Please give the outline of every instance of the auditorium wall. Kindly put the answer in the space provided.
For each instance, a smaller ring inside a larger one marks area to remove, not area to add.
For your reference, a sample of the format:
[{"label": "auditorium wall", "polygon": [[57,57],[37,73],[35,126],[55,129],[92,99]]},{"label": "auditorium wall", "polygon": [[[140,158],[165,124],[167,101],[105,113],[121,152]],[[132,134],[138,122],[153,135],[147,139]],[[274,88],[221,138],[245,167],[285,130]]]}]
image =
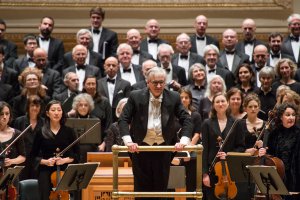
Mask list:
[{"label": "auditorium wall", "polygon": [[288,32],[286,19],[292,13],[296,12],[300,13],[300,1],[294,0],[192,0],[83,0],[53,0],[49,1],[43,0],[0,0],[0,17],[6,20],[7,24],[7,30],[6,37],[17,43],[19,54],[24,53],[22,41],[22,37],[27,33],[33,33],[38,34],[38,27],[41,17],[46,16],[52,16],[55,20],[55,28],[53,32],[53,36],[63,39],[65,46],[67,52],[75,45],[75,34],[81,28],[89,27],[89,11],[91,7],[100,6],[106,10],[106,18],[103,25],[117,32],[120,42],[124,42],[127,30],[131,28],[137,28],[144,34],[144,26],[146,21],[151,18],[157,19],[161,26],[161,37],[169,41],[174,44],[176,36],[180,33],[185,32],[189,34],[194,32],[193,26],[194,20],[197,15],[202,14],[208,17],[209,22],[207,32],[220,40],[221,34],[226,28],[232,28],[238,31],[240,37],[241,35],[241,24],[244,18],[252,18],[256,21],[257,27],[257,37],[262,40],[267,41],[267,37],[270,32],[277,31],[286,34]]}]

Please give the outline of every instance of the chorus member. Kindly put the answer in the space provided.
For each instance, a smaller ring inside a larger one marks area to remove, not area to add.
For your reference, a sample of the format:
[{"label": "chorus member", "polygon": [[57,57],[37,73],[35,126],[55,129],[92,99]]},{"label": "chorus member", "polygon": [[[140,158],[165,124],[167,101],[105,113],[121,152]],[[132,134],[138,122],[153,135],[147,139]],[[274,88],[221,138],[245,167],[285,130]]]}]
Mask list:
[{"label": "chorus member", "polygon": [[250,63],[248,55],[242,52],[236,50],[236,45],[238,42],[238,37],[237,32],[232,29],[227,29],[223,32],[222,37],[222,43],[224,47],[224,50],[220,52],[219,63],[220,61],[221,65],[230,71],[234,74],[236,74],[236,70],[241,64],[246,63]]},{"label": "chorus member", "polygon": [[36,136],[37,132],[41,131],[41,129],[44,123],[44,118],[40,115],[42,115],[42,102],[41,98],[37,95],[30,95],[27,100],[26,107],[26,114],[17,118],[16,119],[14,123],[14,128],[15,128],[22,131],[31,124],[30,128],[23,137],[25,145],[26,154],[26,158],[25,167],[21,172],[20,176],[20,180],[31,179],[36,179],[37,177],[38,172],[34,169],[33,164],[33,160],[30,156],[30,155],[33,145],[34,140]]},{"label": "chorus member", "polygon": [[32,68],[28,67],[20,74],[19,79],[19,81],[23,88],[22,89],[21,94],[17,96],[12,99],[13,112],[13,116],[16,118],[18,117],[26,114],[26,106],[27,98],[31,95],[37,95],[41,98],[43,106],[44,105],[48,105],[46,104],[50,101],[50,97],[47,94],[45,88],[43,87],[42,80],[42,76],[41,71],[36,68]]},{"label": "chorus member", "polygon": [[206,68],[207,80],[209,80],[215,75],[219,75],[224,79],[226,86],[227,89],[229,89],[234,86],[235,83],[234,82],[235,78],[233,73],[222,66],[220,66],[219,61],[219,50],[215,45],[211,44],[209,45],[207,45],[204,49],[204,58],[206,62],[206,66],[204,67]]},{"label": "chorus member", "polygon": [[198,111],[200,113],[202,120],[207,119],[211,110],[212,100],[215,94],[222,92],[221,93],[225,94],[226,90],[226,86],[224,81],[222,77],[218,75],[215,75],[209,80],[204,94],[204,98],[200,99]]},{"label": "chorus member", "polygon": [[189,69],[189,77],[190,83],[183,87],[191,91],[193,99],[192,100],[193,107],[197,110],[198,110],[199,104],[200,99],[204,98],[204,96],[205,90],[207,86],[206,73],[205,67],[202,64],[198,63],[194,63]]},{"label": "chorus member", "polygon": [[90,113],[101,120],[101,131],[103,138],[102,136],[103,139],[105,135],[103,135],[105,131],[110,125],[112,122],[112,110],[108,99],[100,94],[98,91],[98,87],[97,80],[95,76],[87,76],[84,81],[83,84],[84,85],[83,92],[88,94],[93,98],[94,102],[94,109]]},{"label": "chorus member", "polygon": [[287,18],[289,33],[283,40],[281,48],[282,52],[283,53],[287,54],[293,57],[292,61],[293,60],[297,65],[299,69],[300,64],[299,53],[300,42],[299,39],[300,33],[299,29],[300,21],[300,14],[296,13],[293,13]]},{"label": "chorus member", "polygon": [[13,64],[14,60],[18,58],[17,51],[17,46],[14,42],[7,39],[5,39],[5,35],[7,26],[5,21],[4,19],[0,19],[0,45],[4,47],[5,51],[4,56],[5,54],[5,65],[11,68],[13,67]]},{"label": "chorus member", "polygon": [[264,67],[260,70],[259,75],[259,79],[261,84],[260,88],[257,88],[255,92],[258,96],[260,100],[261,104],[261,112],[259,112],[258,117],[266,121],[268,118],[268,112],[271,110],[273,110],[276,104],[276,91],[272,86],[272,84],[275,79],[275,73],[272,67]]},{"label": "chorus member", "polygon": [[245,96],[250,93],[255,91],[257,87],[256,88],[255,81],[255,75],[250,65],[246,63],[241,65],[240,65],[236,71],[236,80],[237,84],[236,87],[240,89],[243,93],[244,97]]},{"label": "chorus member", "polygon": [[235,118],[236,119],[241,119],[245,117],[246,113],[245,111],[244,113],[243,104],[244,96],[242,92],[237,88],[233,87],[226,93],[226,97],[229,104],[229,107],[231,112],[231,116]]},{"label": "chorus member", "polygon": [[200,55],[200,56],[204,56],[204,50],[203,50],[206,45],[212,44],[219,48],[219,44],[218,39],[217,39],[210,35],[206,33],[206,30],[208,26],[208,20],[206,16],[202,15],[198,15],[195,19],[194,24],[195,32],[191,37],[191,52],[194,52]]},{"label": "chorus member", "polygon": [[159,22],[155,19],[149,19],[146,23],[145,28],[145,32],[147,36],[147,38],[143,39],[141,42],[140,46],[140,50],[148,52],[150,54],[151,54],[155,61],[158,61],[157,55],[158,53],[158,49],[157,49],[159,45],[165,43],[169,43],[159,37],[160,31],[160,26]]},{"label": "chorus member", "polygon": [[145,81],[147,71],[154,67],[157,67],[157,63],[155,61],[151,60],[147,60],[142,63],[142,71],[144,78],[144,79],[132,85],[132,90],[136,90],[145,88],[146,86],[147,88],[147,84],[146,79]]},{"label": "chorus member", "polygon": [[[299,152],[300,140],[299,142],[300,130],[296,123],[296,116],[298,111],[295,105],[288,103],[284,103],[277,108],[275,119],[276,120],[275,127],[264,139],[264,144],[265,148],[261,148],[259,151],[259,156],[262,156],[266,154],[277,157],[282,160],[284,164],[285,174],[284,181],[285,185],[290,192],[300,191],[299,185]],[[286,196],[283,198],[287,200],[294,199],[293,196]]]},{"label": "chorus member", "polygon": [[[264,45],[258,45],[254,48],[253,57],[254,62],[251,66],[254,72],[256,79],[256,86],[259,87],[261,86],[259,80],[258,75],[259,77],[259,72],[262,68],[267,66],[267,60],[269,57],[269,53],[267,47]],[[270,67],[269,65],[268,67]]]},{"label": "chorus member", "polygon": [[[87,119],[89,118],[100,119],[98,118],[92,114],[92,110],[94,110],[95,106],[92,96],[86,93],[80,93],[73,99],[72,110],[66,114],[70,118],[72,118]],[[97,149],[97,144],[80,144],[80,163],[85,163],[87,160],[87,152],[96,152],[98,148]],[[80,135],[79,136],[77,132],[77,137],[81,136]]]},{"label": "chorus member", "polygon": [[76,163],[78,160],[79,150],[76,144],[62,155],[61,157],[56,157],[55,154],[62,151],[72,143],[76,140],[74,130],[69,127],[65,126],[65,119],[62,107],[60,102],[55,100],[51,100],[47,105],[45,109],[46,111],[45,122],[41,130],[37,134],[34,141],[32,151],[32,155],[35,160],[35,165],[39,172],[38,178],[40,194],[41,200],[48,200],[53,187],[51,183],[51,174],[56,171],[59,166],[61,170],[65,170],[69,163]]},{"label": "chorus member", "polygon": [[275,67],[275,71],[277,76],[279,80],[275,81],[272,86],[275,90],[276,89],[281,85],[286,85],[290,87],[290,89],[300,94],[300,83],[295,80],[294,78],[297,67],[297,66],[292,60],[288,59],[280,59],[277,63]]},{"label": "chorus member", "polygon": [[[202,136],[202,144],[204,148],[203,153],[203,183],[205,187],[206,193],[209,200],[217,199],[214,194],[214,187],[216,178],[214,170],[209,171],[209,168],[213,168],[212,163],[216,156],[218,160],[226,158],[226,153],[230,151],[237,152],[244,152],[244,146],[243,135],[238,133],[237,131],[233,131],[229,133],[230,128],[234,125],[235,119],[230,116],[230,112],[228,108],[229,105],[225,95],[221,93],[214,94],[212,101],[212,108],[210,118],[204,120],[201,130]],[[230,137],[224,145],[222,151],[219,151],[219,147],[217,147],[218,141],[220,138],[224,141],[226,137]]]},{"label": "chorus member", "polygon": [[103,57],[102,56],[103,60],[111,56],[115,56],[118,45],[118,38],[117,33],[107,28],[103,27],[103,23],[105,19],[105,11],[103,8],[99,7],[92,7],[90,11],[90,21],[91,27],[90,31],[92,32],[93,50],[94,51],[100,53]]},{"label": "chorus member", "polygon": [[[193,128],[192,136],[191,145],[196,145],[200,143],[201,139],[201,127],[202,121],[201,116],[197,111],[192,105],[192,94],[189,90],[182,88],[180,91],[180,96],[182,104],[191,116],[192,122],[194,127]],[[185,158],[181,160],[180,164],[184,165],[186,169],[186,191],[191,192],[195,191],[196,189],[196,154],[193,152],[191,152],[191,158],[189,159],[185,159]],[[192,198],[187,198],[190,199]]]},{"label": "chorus member", "polygon": [[258,45],[263,44],[263,42],[257,39],[256,38],[256,24],[254,20],[249,18],[246,18],[242,23],[243,39],[236,45],[236,49],[239,53],[240,52],[247,54],[249,56],[250,62],[254,63],[252,57],[253,59],[254,48]]},{"label": "chorus member", "polygon": [[[124,143],[121,137],[121,134],[119,128],[118,122],[115,122],[110,125],[110,126],[106,131],[104,140],[103,138],[104,142],[99,146],[99,151],[103,151],[110,152],[112,151],[112,146],[115,144],[120,145],[124,145]],[[116,114],[117,118],[119,118],[122,112],[124,107],[126,104],[128,100],[128,98],[124,98],[119,101],[119,102],[116,109]]]},{"label": "chorus member", "polygon": [[38,46],[46,51],[50,67],[52,69],[57,70],[61,75],[63,68],[63,56],[65,51],[63,41],[57,38],[52,37],[51,35],[54,28],[54,20],[51,16],[46,16],[41,19],[39,27],[39,31],[40,31],[38,38]]},{"label": "chorus member", "polygon": [[[179,94],[175,92],[165,89],[166,83],[166,72],[163,68],[154,67],[147,72],[147,83],[148,87],[144,89],[131,92],[127,103],[119,119],[119,126],[123,141],[131,154],[134,178],[134,191],[152,191],[163,192],[167,191],[169,173],[172,157],[172,152],[139,152],[139,146],[155,146],[174,145],[174,150],[182,150],[185,145],[189,144],[193,128],[191,118],[184,108],[181,103]],[[177,139],[177,130],[174,123],[178,120],[182,126],[182,135],[180,142],[176,143]]]},{"label": "chorus member", "polygon": [[279,106],[282,102],[282,98],[284,95],[286,90],[292,90],[288,87],[290,86],[282,85],[280,86],[276,89],[276,106]]},{"label": "chorus member", "polygon": [[26,155],[23,138],[19,138],[6,152],[2,152],[5,148],[9,145],[19,136],[21,132],[18,130],[13,128],[9,125],[11,121],[12,117],[12,110],[9,104],[3,101],[0,101],[0,146],[1,152],[2,154],[0,159],[1,168],[4,169],[20,164],[24,162],[26,158]]}]

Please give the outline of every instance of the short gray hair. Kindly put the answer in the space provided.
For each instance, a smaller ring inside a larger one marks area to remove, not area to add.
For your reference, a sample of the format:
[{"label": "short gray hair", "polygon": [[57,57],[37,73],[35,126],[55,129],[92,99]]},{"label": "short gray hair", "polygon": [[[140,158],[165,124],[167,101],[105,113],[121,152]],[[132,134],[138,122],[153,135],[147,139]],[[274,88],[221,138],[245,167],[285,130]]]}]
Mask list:
[{"label": "short gray hair", "polygon": [[146,80],[149,81],[151,77],[155,76],[156,75],[163,75],[166,79],[166,73],[164,69],[160,67],[153,67],[153,68],[149,70],[146,74]]},{"label": "short gray hair", "polygon": [[300,20],[300,14],[294,13],[290,15],[287,19],[288,25],[290,25],[291,24],[293,20],[297,19]]},{"label": "short gray hair", "polygon": [[274,67],[266,66],[262,68],[259,73],[259,79],[261,79],[263,77],[271,77],[273,81],[274,79],[275,81],[275,72],[273,68]]},{"label": "short gray hair", "polygon": [[159,45],[157,50],[157,54],[159,54],[162,49],[165,49],[171,52],[171,54],[174,54],[174,51],[171,45],[164,43],[163,43]]},{"label": "short gray hair", "polygon": [[133,52],[132,48],[129,44],[125,43],[121,43],[118,47],[116,53],[117,51],[117,55],[119,55],[122,48],[123,50],[124,48],[129,50],[132,56]]},{"label": "short gray hair", "polygon": [[218,47],[213,44],[208,44],[210,45],[206,45],[203,50],[204,54],[204,57],[208,52],[208,51],[212,50],[216,52],[219,57],[219,51]]},{"label": "short gray hair", "polygon": [[80,93],[82,94],[78,94],[73,100],[72,109],[77,110],[77,106],[81,100],[85,100],[89,105],[89,112],[93,110],[95,106],[94,105],[94,101],[91,95],[90,95],[86,93]]},{"label": "short gray hair", "polygon": [[204,96],[206,97],[210,97],[212,95],[210,87],[213,80],[217,79],[221,80],[223,88],[222,86],[222,90],[221,93],[224,94],[226,93],[226,85],[224,79],[219,75],[215,75],[211,77],[208,81],[208,82]]},{"label": "short gray hair", "polygon": [[93,39],[91,31],[90,31],[87,29],[81,29],[77,32],[76,37],[77,41],[80,36],[86,34],[87,32],[91,40]]},{"label": "short gray hair", "polygon": [[200,63],[195,63],[189,68],[188,72],[188,76],[189,80],[193,80],[193,71],[196,69],[198,69],[205,72],[205,77],[206,75],[206,70],[204,66]]}]

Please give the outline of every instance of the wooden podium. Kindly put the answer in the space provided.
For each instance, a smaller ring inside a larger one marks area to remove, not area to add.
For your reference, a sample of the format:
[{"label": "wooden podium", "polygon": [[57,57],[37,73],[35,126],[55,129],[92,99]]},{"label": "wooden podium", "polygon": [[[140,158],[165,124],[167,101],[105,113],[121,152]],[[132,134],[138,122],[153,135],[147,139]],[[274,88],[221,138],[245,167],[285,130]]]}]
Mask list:
[{"label": "wooden podium", "polygon": [[[100,162],[100,166],[96,171],[87,188],[82,191],[82,200],[112,200],[113,178],[112,157],[112,153],[96,152],[87,152],[87,162]],[[134,191],[134,184],[130,157],[120,157],[118,162],[119,166],[118,171],[119,178],[118,176],[119,184],[119,191]],[[185,188],[176,188],[176,192],[181,192],[185,191]],[[120,200],[134,200],[134,198],[126,197],[124,198],[120,198]],[[175,200],[184,200],[187,198],[181,197],[176,197]]]}]

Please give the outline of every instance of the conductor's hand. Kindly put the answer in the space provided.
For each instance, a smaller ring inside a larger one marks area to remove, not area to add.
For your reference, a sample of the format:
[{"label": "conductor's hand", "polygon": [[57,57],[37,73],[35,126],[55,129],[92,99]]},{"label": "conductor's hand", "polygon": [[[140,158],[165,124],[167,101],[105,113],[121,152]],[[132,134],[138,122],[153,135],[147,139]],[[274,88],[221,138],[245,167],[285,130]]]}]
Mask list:
[{"label": "conductor's hand", "polygon": [[176,143],[175,146],[175,150],[178,151],[182,151],[183,149],[186,145],[181,143]]},{"label": "conductor's hand", "polygon": [[138,152],[138,144],[137,143],[129,142],[128,144],[127,142],[128,151],[133,153],[134,152]]},{"label": "conductor's hand", "polygon": [[266,153],[267,147],[265,148],[260,148],[259,151],[258,156],[261,157],[265,155]]}]

